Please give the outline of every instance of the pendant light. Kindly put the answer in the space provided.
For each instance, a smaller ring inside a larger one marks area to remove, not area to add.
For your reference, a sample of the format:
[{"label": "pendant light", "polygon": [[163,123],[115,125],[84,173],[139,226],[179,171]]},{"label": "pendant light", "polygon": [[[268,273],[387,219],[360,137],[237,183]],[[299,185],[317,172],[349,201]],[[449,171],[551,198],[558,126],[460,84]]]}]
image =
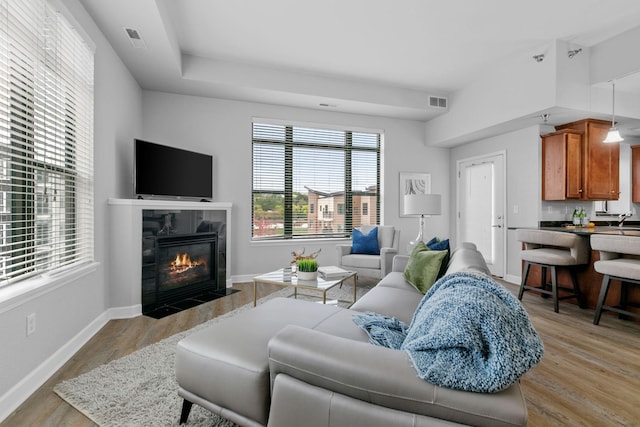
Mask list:
[{"label": "pendant light", "polygon": [[612,83],[613,90],[612,105],[612,125],[606,137],[602,143],[615,143],[620,142],[624,140],[615,126],[615,80]]}]

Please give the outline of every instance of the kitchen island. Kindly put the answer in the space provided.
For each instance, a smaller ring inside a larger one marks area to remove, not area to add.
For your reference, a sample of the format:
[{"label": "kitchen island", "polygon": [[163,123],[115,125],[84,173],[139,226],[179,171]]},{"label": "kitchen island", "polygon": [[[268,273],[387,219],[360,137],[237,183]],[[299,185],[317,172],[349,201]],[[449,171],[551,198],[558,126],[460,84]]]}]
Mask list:
[{"label": "kitchen island", "polygon": [[589,236],[592,234],[624,235],[640,237],[640,226],[630,225],[621,227],[615,226],[597,226],[593,227],[581,226],[562,226],[552,227],[542,226],[538,229],[544,230],[568,232],[583,236]]},{"label": "kitchen island", "polygon": [[[591,250],[588,264],[575,269],[579,288],[583,298],[584,308],[595,309],[600,291],[603,275],[594,270],[593,264],[600,259],[599,251]],[[621,227],[606,225],[597,225],[593,227],[565,226],[545,223],[541,223],[539,229],[577,234],[588,240],[592,234],[599,234],[633,236],[640,238],[640,225],[633,223]],[[620,291],[621,287],[619,281],[613,281],[604,304],[615,306],[620,302]],[[530,271],[527,282],[528,286],[539,286],[541,269],[533,267]],[[630,286],[628,290],[629,301],[640,303],[640,287]],[[558,268],[558,283],[565,284],[572,283],[569,273],[566,269]],[[576,299],[568,299],[563,302],[577,304]],[[640,258],[640,257],[625,256],[631,258]],[[565,294],[560,290],[560,296]],[[611,315],[615,313],[605,313]],[[547,281],[550,282],[550,276]]]}]

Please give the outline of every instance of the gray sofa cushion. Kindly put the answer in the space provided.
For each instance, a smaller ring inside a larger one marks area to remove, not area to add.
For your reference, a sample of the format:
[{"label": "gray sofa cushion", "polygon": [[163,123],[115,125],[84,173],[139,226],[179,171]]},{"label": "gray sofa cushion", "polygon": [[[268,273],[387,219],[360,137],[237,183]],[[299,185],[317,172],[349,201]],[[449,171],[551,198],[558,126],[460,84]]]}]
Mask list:
[{"label": "gray sofa cushion", "polygon": [[[418,378],[406,352],[355,341],[291,325],[281,330],[269,343],[268,351],[274,401],[269,426],[287,426],[314,425],[349,426],[354,425],[338,423],[332,416],[330,424],[317,423],[305,413],[298,413],[299,418],[285,422],[291,402],[286,400],[286,386],[280,389],[276,383],[278,377],[284,375],[301,381],[294,386],[297,393],[304,393],[305,387],[316,387],[332,392],[331,399],[312,400],[298,403],[311,411],[321,409],[320,421],[334,411],[349,411],[352,419],[367,420],[369,411],[401,411],[412,414],[421,421],[418,425],[433,425],[420,417],[426,417],[452,421],[456,423],[483,426],[526,426],[526,403],[517,384],[497,393],[478,393],[455,390],[436,386]],[[344,408],[345,401],[338,400],[343,396],[358,400],[360,405]],[[385,425],[371,419],[371,424],[360,421],[357,425]]]},{"label": "gray sofa cushion", "polygon": [[[239,414],[261,424],[266,425],[269,409],[269,381],[268,360],[266,356],[267,343],[277,332],[287,325],[292,324],[314,329],[327,321],[320,329],[329,333],[340,334],[347,338],[367,341],[367,337],[350,319],[350,314],[340,313],[346,309],[287,298],[276,298],[262,305],[188,336],[178,343],[176,358],[176,374],[181,396],[186,397],[180,390],[187,390],[191,394],[225,409]],[[340,320],[328,321],[334,315],[339,315]]]},{"label": "gray sofa cushion", "polygon": [[381,259],[380,255],[354,254],[350,254],[342,257],[342,267],[348,270],[349,267],[356,268],[381,269]]},{"label": "gray sofa cushion", "polygon": [[[423,296],[419,291],[404,279],[403,272],[409,259],[409,255],[395,255],[393,262],[393,271],[385,276],[374,288],[352,305],[351,309],[361,312],[370,311],[389,316],[395,317],[407,324],[411,322],[414,312]],[[476,246],[472,243],[466,242],[451,252],[446,274],[463,271],[482,273],[490,276],[491,274],[481,253],[477,251]]]},{"label": "gray sofa cushion", "polygon": [[404,279],[402,272],[391,272],[376,285],[375,292],[370,291],[354,303],[350,308],[359,312],[365,312],[370,311],[397,318],[405,323],[409,324],[418,305],[423,295],[414,287]]}]

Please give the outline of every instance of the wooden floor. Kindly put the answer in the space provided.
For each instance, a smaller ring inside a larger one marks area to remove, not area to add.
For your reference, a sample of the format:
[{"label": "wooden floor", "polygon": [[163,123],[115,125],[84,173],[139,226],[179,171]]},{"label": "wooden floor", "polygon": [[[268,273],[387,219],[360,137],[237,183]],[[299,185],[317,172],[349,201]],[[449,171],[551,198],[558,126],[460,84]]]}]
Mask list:
[{"label": "wooden floor", "polygon": [[[529,426],[640,426],[640,323],[620,320],[612,316],[604,316],[599,327],[592,324],[593,314],[592,310],[582,310],[569,303],[561,303],[559,314],[553,313],[552,302],[526,292],[523,302],[545,344],[545,356],[542,362],[525,375],[521,382],[529,410]],[[239,307],[251,301],[253,296],[250,284],[234,285],[243,291],[159,320],[142,316],[131,319],[110,321],[57,372],[5,421],[0,426],[94,426],[92,422],[63,401],[52,390],[58,382],[68,379],[155,342]],[[259,296],[264,296],[282,288],[264,285],[259,287]],[[506,284],[509,289],[515,292],[515,286]],[[364,279],[359,284],[369,285]]]}]

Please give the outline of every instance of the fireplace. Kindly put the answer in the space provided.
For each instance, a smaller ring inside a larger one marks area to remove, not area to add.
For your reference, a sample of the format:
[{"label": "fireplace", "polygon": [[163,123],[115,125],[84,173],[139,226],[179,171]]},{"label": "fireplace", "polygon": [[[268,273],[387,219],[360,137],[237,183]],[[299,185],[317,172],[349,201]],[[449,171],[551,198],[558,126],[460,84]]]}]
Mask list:
[{"label": "fireplace", "polygon": [[192,297],[201,293],[217,289],[216,281],[217,277],[217,233],[194,233],[196,234],[158,237],[155,267],[157,302],[161,304]]},{"label": "fireplace", "polygon": [[143,214],[142,257],[142,313],[157,319],[229,294],[225,284],[226,247],[225,236],[226,224],[214,217],[206,217],[203,212],[188,211],[144,210]]}]

